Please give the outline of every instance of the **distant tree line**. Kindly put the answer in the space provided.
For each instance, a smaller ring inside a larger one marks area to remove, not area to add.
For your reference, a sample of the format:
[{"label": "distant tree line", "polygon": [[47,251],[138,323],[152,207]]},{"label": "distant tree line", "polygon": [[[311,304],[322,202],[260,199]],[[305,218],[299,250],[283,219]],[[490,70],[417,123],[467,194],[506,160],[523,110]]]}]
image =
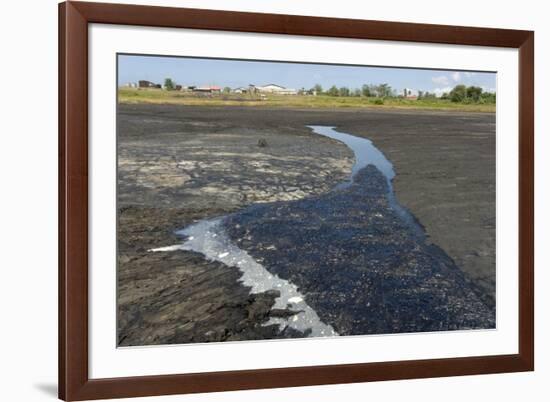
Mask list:
[{"label": "distant tree line", "polygon": [[338,87],[334,85],[326,90],[319,84],[317,84],[308,92],[313,92],[330,96],[338,97],[382,97],[380,98],[389,97],[393,97],[398,96],[388,83],[382,83],[384,84],[372,85],[363,84],[361,88]]},{"label": "distant tree line", "polygon": [[449,93],[442,94],[441,98],[450,100],[457,103],[496,103],[496,94],[491,92],[485,92],[481,87],[475,86],[456,85]]},{"label": "distant tree line", "polygon": [[[387,98],[392,98],[401,96],[388,83],[377,84],[379,85],[366,84],[361,86],[361,88],[338,87],[334,85],[326,90],[318,83],[308,91],[302,92],[321,94],[336,97],[364,97]],[[458,103],[496,103],[496,94],[491,92],[485,92],[481,87],[475,86],[456,85],[451,91],[442,94],[438,99],[448,100]],[[424,91],[418,91],[418,99],[435,99],[439,97],[434,92]]]},{"label": "distant tree line", "polygon": [[[304,88],[299,89],[299,94],[321,94],[334,97],[357,97],[392,98],[401,96],[388,83],[376,84],[378,85],[369,84],[365,84],[358,88],[350,88],[345,86],[339,87],[333,85],[326,90],[319,84],[308,90]],[[485,92],[480,86],[468,86],[461,84],[455,86],[451,91],[443,93],[438,99],[449,100],[456,103],[496,103],[496,94],[492,92]],[[417,99],[434,99],[438,98],[435,93],[427,91],[418,91]],[[176,83],[170,78],[166,78],[164,82],[164,87],[167,91],[176,89]],[[223,88],[223,93],[230,93],[232,88],[227,87]]]}]

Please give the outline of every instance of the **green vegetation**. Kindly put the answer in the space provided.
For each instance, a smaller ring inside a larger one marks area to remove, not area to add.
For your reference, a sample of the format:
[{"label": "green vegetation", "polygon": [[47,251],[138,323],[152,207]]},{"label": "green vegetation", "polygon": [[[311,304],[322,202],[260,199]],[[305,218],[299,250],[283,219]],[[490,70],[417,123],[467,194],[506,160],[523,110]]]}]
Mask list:
[{"label": "green vegetation", "polygon": [[173,90],[175,89],[175,85],[172,79],[170,78],[166,78],[164,82],[164,86],[165,90]]},{"label": "green vegetation", "polygon": [[333,86],[324,92],[320,85],[316,86],[309,91],[300,91],[300,95],[284,95],[251,93],[239,94],[228,92],[225,88],[221,93],[211,94],[147,88],[131,88],[123,87],[119,88],[119,103],[144,103],[216,106],[235,106],[313,108],[362,108],[366,107],[416,109],[428,109],[485,112],[495,112],[495,95],[471,90],[468,96],[468,87],[465,96],[460,87],[458,91],[463,95],[460,101],[453,100],[451,94],[440,97],[424,92],[419,94],[418,99],[409,99],[391,94],[392,90],[387,84],[373,86],[365,85],[358,90],[345,87],[338,88]]},{"label": "green vegetation", "polygon": [[[339,92],[338,88],[334,85],[326,92],[326,95],[331,96],[339,96]],[[322,90],[319,94],[319,95],[323,93]]]},{"label": "green vegetation", "polygon": [[442,99],[449,99],[453,102],[457,103],[470,104],[474,103],[475,104],[481,103],[484,104],[492,104],[496,103],[496,94],[492,93],[484,92],[481,87],[472,86],[468,87],[464,85],[457,85],[451,90],[449,94],[443,94]]}]

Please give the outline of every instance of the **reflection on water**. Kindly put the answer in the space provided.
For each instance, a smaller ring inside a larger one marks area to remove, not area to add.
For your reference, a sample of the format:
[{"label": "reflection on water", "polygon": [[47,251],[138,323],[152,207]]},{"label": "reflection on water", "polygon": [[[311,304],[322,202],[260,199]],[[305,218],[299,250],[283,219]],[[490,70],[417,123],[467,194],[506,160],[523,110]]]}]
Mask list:
[{"label": "reflection on water", "polygon": [[368,165],[372,164],[384,175],[390,184],[395,175],[391,162],[385,157],[383,153],[374,146],[371,141],[365,138],[358,137],[348,134],[335,131],[334,127],[313,125],[308,127],[312,129],[315,133],[334,139],[343,143],[349,147],[354,153],[355,160],[350,177],[346,182],[339,184],[336,188],[344,188],[351,185],[353,177],[362,169]]},{"label": "reflection on water", "polygon": [[388,183],[388,200],[392,208],[413,230],[417,236],[424,238],[425,234],[424,230],[410,212],[401,206],[397,201],[393,190],[392,181],[395,176],[395,172],[392,164],[380,150],[373,145],[372,141],[367,139],[336,131],[334,127],[328,126],[311,125],[307,127],[312,129],[314,133],[319,134],[334,139],[343,143],[349,147],[354,153],[355,161],[350,177],[347,181],[336,186],[335,190],[345,188],[353,183],[353,178],[360,170],[369,165],[375,166],[385,177]]}]

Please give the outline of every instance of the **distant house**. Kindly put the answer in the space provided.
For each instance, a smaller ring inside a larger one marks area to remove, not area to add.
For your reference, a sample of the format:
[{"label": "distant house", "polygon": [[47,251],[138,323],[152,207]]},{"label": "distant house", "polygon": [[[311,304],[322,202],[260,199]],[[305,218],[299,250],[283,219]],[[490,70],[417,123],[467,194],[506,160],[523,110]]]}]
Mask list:
[{"label": "distant house", "polygon": [[248,88],[244,87],[240,87],[233,89],[233,92],[237,94],[243,94],[248,92]]},{"label": "distant house", "polygon": [[403,96],[405,99],[409,99],[414,100],[418,99],[418,95],[419,95],[418,91],[413,89],[408,88],[404,88],[403,91]]},{"label": "distant house", "polygon": [[138,83],[139,88],[153,88],[157,87],[155,83],[145,80],[139,80]]},{"label": "distant house", "polygon": [[263,93],[267,93],[283,95],[295,95],[298,93],[295,89],[287,88],[284,87],[276,84],[268,84],[260,86],[253,85],[249,86],[256,92]]},{"label": "distant house", "polygon": [[221,87],[217,86],[201,86],[199,87],[195,87],[191,90],[194,92],[211,93],[220,93],[222,89]]}]

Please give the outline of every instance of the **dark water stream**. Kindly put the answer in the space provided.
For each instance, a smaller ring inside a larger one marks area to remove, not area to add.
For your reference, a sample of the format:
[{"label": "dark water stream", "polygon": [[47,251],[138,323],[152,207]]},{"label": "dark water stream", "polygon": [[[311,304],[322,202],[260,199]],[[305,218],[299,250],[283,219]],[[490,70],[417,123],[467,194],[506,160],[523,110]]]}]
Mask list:
[{"label": "dark water stream", "polygon": [[242,272],[241,280],[254,294],[274,289],[280,292],[273,309],[289,309],[300,312],[287,318],[271,318],[265,325],[276,324],[303,332],[307,336],[334,336],[340,334],[386,333],[475,328],[494,325],[494,319],[470,290],[461,272],[438,247],[425,244],[424,230],[412,215],[396,201],[392,186],[395,173],[391,162],[367,139],[339,132],[328,126],[309,126],[315,133],[342,142],[354,152],[355,160],[350,177],[327,194],[295,201],[254,204],[234,214],[200,221],[178,232],[184,239],[182,244],[158,248],[151,251],[188,250],[204,254],[205,258],[236,267]]},{"label": "dark water stream", "polygon": [[368,165],[373,165],[383,174],[387,181],[388,187],[388,199],[392,207],[395,211],[414,231],[419,237],[425,238],[424,230],[411,213],[397,202],[393,188],[392,181],[395,176],[393,165],[379,149],[374,146],[372,142],[368,139],[351,135],[346,133],[336,131],[334,127],[326,126],[316,126],[308,126],[315,133],[334,139],[343,143],[349,147],[354,153],[355,160],[349,180],[336,186],[336,190],[345,188],[351,185],[356,174]]}]

